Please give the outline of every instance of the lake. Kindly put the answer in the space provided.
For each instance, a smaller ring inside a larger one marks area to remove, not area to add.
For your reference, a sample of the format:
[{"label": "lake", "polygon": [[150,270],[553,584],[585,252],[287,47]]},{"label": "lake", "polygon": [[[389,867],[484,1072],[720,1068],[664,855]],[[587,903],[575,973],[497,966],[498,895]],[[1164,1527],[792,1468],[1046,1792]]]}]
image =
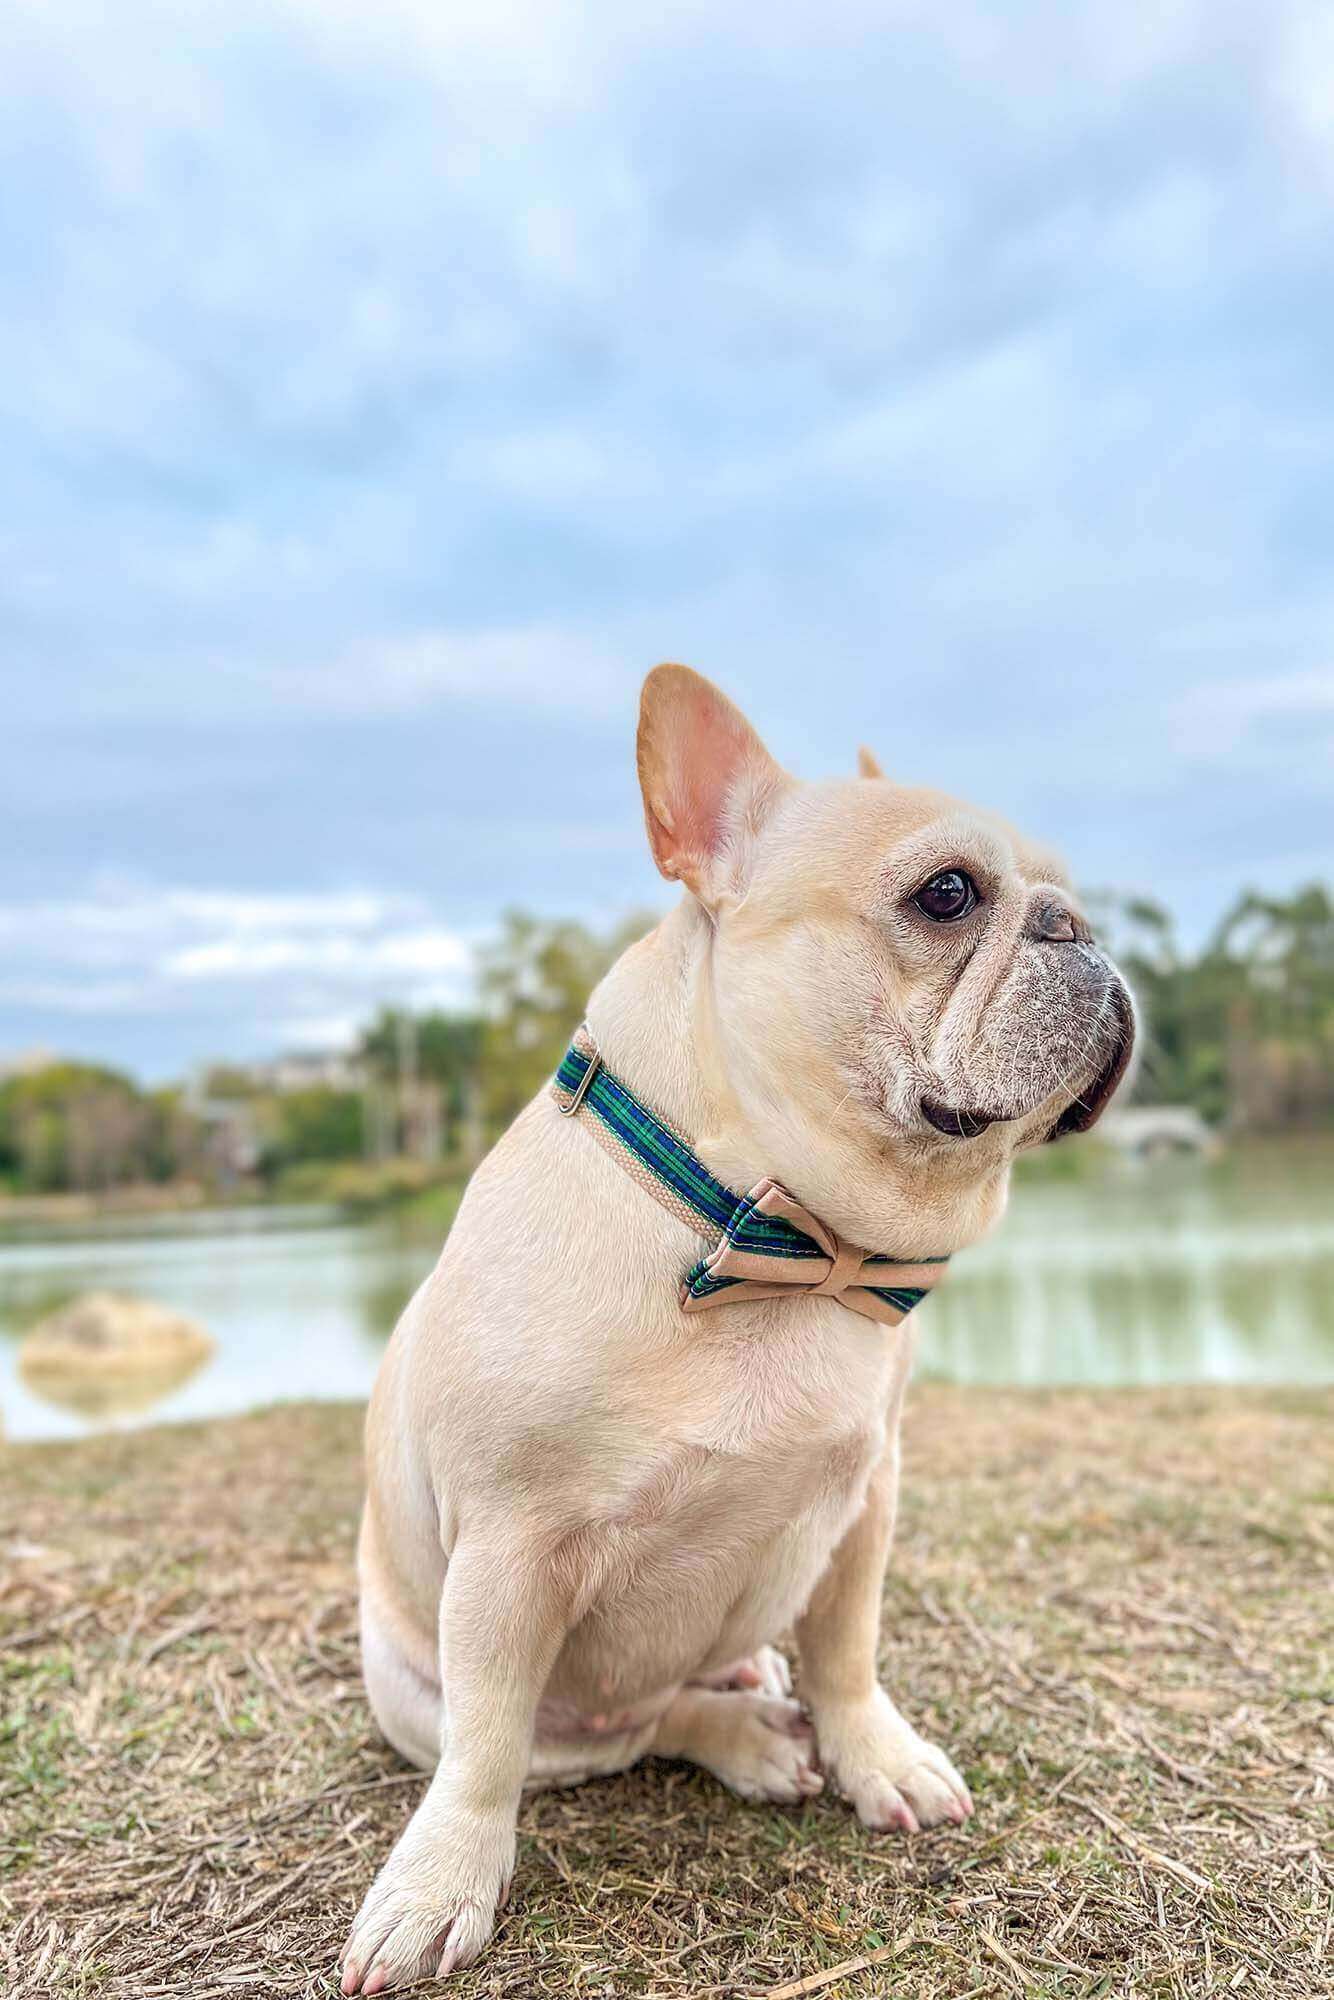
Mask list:
[{"label": "lake", "polygon": [[[1185,1382],[1310,1384],[1334,1382],[1334,1143],[1241,1147],[1212,1162],[1180,1158],[1137,1167],[1092,1154],[1043,1156],[1018,1176],[1008,1215],[992,1240],[958,1256],[943,1288],[919,1308],[919,1373],[959,1383],[985,1385],[1144,1385]],[[363,1397],[400,1308],[438,1255],[441,1225],[404,1215],[353,1224],[327,1212],[263,1209],[194,1214],[128,1233],[123,1226],[84,1237],[0,1243],[0,1416],[6,1438],[77,1436],[107,1426],[220,1415],[284,1399]],[[200,1321],[216,1338],[217,1354],[187,1381],[138,1407],[69,1407],[38,1396],[17,1373],[18,1338],[35,1320],[83,1290],[118,1289],[157,1299]]]}]

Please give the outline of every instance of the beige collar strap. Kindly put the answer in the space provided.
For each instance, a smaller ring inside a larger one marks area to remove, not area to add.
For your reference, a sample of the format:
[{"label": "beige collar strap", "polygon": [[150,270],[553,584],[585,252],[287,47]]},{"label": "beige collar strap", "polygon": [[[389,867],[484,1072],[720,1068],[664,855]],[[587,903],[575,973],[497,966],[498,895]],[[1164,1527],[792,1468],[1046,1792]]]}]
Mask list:
[{"label": "beige collar strap", "polygon": [[552,1083],[552,1094],[564,1114],[585,1124],[637,1182],[691,1228],[716,1241],[714,1250],[690,1269],[681,1285],[682,1310],[693,1313],[724,1304],[805,1294],[832,1298],[853,1311],[886,1324],[897,1324],[944,1275],[947,1259],[934,1256],[913,1262],[877,1256],[852,1245],[813,1215],[773,1178],[766,1178],[741,1197],[715,1178],[676,1132],[639,1101],[605,1066],[586,1030],[579,1031]]}]

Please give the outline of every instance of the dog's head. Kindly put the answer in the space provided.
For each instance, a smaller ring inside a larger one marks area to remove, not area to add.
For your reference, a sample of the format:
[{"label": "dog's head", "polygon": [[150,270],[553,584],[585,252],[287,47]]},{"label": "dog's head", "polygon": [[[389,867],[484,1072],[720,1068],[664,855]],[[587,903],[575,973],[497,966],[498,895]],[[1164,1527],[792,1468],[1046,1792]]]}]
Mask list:
[{"label": "dog's head", "polygon": [[842,1195],[850,1167],[865,1174],[872,1159],[921,1185],[996,1184],[1016,1150],[1093,1125],[1126,1069],[1134,1037],[1133,1002],[1119,973],[1094,942],[1059,862],[988,813],[886,779],[864,751],[859,778],[808,784],[795,781],[774,762],[745,718],[710,684],[683,667],[662,666],[647,677],[637,749],[650,843],[661,873],[686,885],[709,918],[709,1034],[715,1077],[764,1149],[765,1169],[824,1202],[827,1218],[842,1229],[866,1204]]}]

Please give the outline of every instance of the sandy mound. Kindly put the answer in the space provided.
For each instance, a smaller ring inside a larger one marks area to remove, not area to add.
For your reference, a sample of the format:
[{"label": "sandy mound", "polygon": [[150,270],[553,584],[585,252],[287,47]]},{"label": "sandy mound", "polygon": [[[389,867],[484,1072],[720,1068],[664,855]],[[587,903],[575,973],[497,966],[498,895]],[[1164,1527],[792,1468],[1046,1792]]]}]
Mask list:
[{"label": "sandy mound", "polygon": [[75,1377],[102,1382],[146,1375],[157,1376],[191,1370],[214,1353],[214,1342],[200,1325],[155,1302],[107,1292],[89,1292],[38,1323],[25,1337],[20,1352],[20,1368],[26,1378]]}]

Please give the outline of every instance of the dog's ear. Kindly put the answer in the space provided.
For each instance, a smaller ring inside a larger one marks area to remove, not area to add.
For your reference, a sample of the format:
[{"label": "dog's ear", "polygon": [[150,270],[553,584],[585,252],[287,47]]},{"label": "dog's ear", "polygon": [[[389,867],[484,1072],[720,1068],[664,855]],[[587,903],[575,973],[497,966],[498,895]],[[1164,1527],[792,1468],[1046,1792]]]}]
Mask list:
[{"label": "dog's ear", "polygon": [[739,884],[748,840],[788,780],[739,710],[710,682],[683,665],[663,664],[649,673],[642,692],[637,743],[637,763],[650,845],[659,870],[665,877],[682,881],[710,909]]},{"label": "dog's ear", "polygon": [[858,776],[865,779],[884,779],[885,773],[873,751],[865,745],[861,745],[858,750],[857,761]]}]

